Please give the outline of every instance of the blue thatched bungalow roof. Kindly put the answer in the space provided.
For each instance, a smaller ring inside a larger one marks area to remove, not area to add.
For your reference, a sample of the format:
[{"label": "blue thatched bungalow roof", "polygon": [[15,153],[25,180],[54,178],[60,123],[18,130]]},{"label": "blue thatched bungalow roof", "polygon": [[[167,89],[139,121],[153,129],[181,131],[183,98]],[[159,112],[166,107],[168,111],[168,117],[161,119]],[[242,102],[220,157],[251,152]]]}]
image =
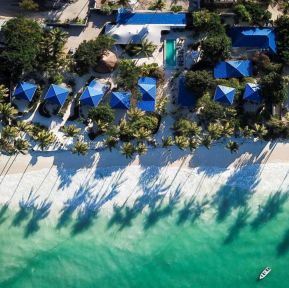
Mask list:
[{"label": "blue thatched bungalow roof", "polygon": [[151,112],[155,110],[155,101],[157,92],[157,88],[156,86],[157,82],[155,78],[147,77],[140,77],[138,81],[138,87],[142,97],[142,100],[138,102],[137,106],[140,110]]},{"label": "blue thatched bungalow roof", "polygon": [[31,83],[25,82],[20,82],[17,86],[13,94],[14,97],[19,99],[23,99],[28,101],[31,102],[35,93],[37,89],[37,85]]},{"label": "blue thatched bungalow roof", "polygon": [[88,86],[85,89],[80,98],[80,102],[85,105],[91,106],[95,107],[98,106],[104,95],[107,91],[108,89],[107,85],[101,83],[96,80],[92,80]]},{"label": "blue thatched bungalow roof", "polygon": [[185,81],[185,77],[181,77],[179,81],[178,101],[178,104],[184,107],[195,107],[196,103],[196,98],[193,92],[186,87]]},{"label": "blue thatched bungalow roof", "polygon": [[257,84],[247,83],[245,87],[245,92],[244,90],[243,98],[244,100],[251,101],[256,103],[260,103],[262,101],[262,97],[260,93],[261,91],[261,89],[259,85]]},{"label": "blue thatched bungalow roof", "polygon": [[118,92],[114,91],[116,92],[112,92],[111,96],[110,105],[112,108],[117,109],[129,109],[130,107],[130,103],[131,93],[129,92]]},{"label": "blue thatched bungalow roof", "polygon": [[46,94],[44,99],[59,105],[62,106],[65,102],[69,94],[69,90],[65,88],[58,85],[52,84],[51,84]]},{"label": "blue thatched bungalow roof", "polygon": [[230,36],[232,39],[232,46],[235,47],[253,48],[270,50],[269,51],[272,53],[276,54],[277,52],[276,37],[275,32],[273,28],[265,27],[233,27],[230,31]]},{"label": "blue thatched bungalow roof", "polygon": [[249,60],[240,60],[236,61],[226,61],[220,62],[215,66],[214,71],[214,77],[217,78],[233,78],[248,77],[252,75],[252,62]]},{"label": "blue thatched bungalow roof", "polygon": [[214,98],[215,101],[218,102],[225,104],[232,105],[234,100],[235,93],[235,89],[234,88],[220,85],[219,84],[216,88]]}]

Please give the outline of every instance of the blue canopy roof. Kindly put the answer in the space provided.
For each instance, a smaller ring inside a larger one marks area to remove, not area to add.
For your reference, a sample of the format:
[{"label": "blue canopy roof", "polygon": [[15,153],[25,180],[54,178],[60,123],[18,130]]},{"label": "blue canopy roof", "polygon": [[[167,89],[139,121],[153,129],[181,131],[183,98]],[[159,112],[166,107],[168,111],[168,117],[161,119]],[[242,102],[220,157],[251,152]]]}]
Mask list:
[{"label": "blue canopy roof", "polygon": [[257,84],[247,83],[245,87],[245,90],[243,95],[243,99],[246,100],[258,103],[260,103],[262,99],[262,96],[260,95],[261,89],[259,85]]},{"label": "blue canopy roof", "polygon": [[178,104],[182,106],[189,107],[194,107],[196,103],[196,98],[194,94],[186,87],[185,81],[185,77],[181,77],[179,81],[178,101]]},{"label": "blue canopy roof", "polygon": [[156,85],[156,80],[155,78],[147,77],[141,77],[140,79],[139,77],[138,84],[139,90],[142,95],[142,100],[145,101],[154,101],[156,97],[157,90]]},{"label": "blue canopy roof", "polygon": [[235,47],[257,48],[262,49],[269,49],[269,51],[273,53],[277,53],[276,37],[275,32],[273,28],[265,27],[233,27],[230,31],[230,36],[232,39],[232,46]]},{"label": "blue canopy roof", "polygon": [[64,104],[69,93],[69,90],[58,85],[52,84],[51,84],[46,94],[44,99],[47,100],[48,100],[61,106]]},{"label": "blue canopy roof", "polygon": [[129,109],[130,107],[130,101],[131,93],[129,92],[112,92],[111,97],[110,105],[112,108],[119,109]]},{"label": "blue canopy roof", "polygon": [[137,104],[137,108],[138,108],[143,111],[152,112],[156,111],[155,110],[155,101],[139,101]]},{"label": "blue canopy roof", "polygon": [[252,75],[252,62],[249,60],[241,60],[237,61],[226,61],[220,62],[215,66],[214,71],[214,77],[217,78],[232,78],[247,77]]},{"label": "blue canopy roof", "polygon": [[216,88],[214,98],[215,101],[226,104],[232,105],[234,100],[235,93],[235,89],[234,88],[220,85],[219,84]]},{"label": "blue canopy roof", "polygon": [[142,25],[151,24],[168,25],[172,25],[185,26],[186,24],[186,13],[161,12],[138,12],[134,13],[129,11],[120,9],[118,12],[116,19],[116,23],[118,24],[125,25]]},{"label": "blue canopy roof", "polygon": [[85,105],[91,106],[95,107],[98,106],[104,95],[107,91],[108,90],[107,85],[101,83],[95,80],[92,80],[88,86],[85,89],[80,98],[80,102]]},{"label": "blue canopy roof", "polygon": [[26,82],[20,82],[17,86],[13,94],[14,97],[24,99],[30,102],[31,102],[32,99],[37,89],[37,85]]}]

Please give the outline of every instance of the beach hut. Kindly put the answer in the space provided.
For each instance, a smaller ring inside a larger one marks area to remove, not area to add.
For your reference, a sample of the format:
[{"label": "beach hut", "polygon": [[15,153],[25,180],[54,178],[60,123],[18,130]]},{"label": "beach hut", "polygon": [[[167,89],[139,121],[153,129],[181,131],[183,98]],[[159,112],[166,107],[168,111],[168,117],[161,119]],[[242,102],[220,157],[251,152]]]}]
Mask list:
[{"label": "beach hut", "polygon": [[234,88],[220,85],[219,84],[216,88],[214,96],[214,100],[217,102],[219,102],[225,104],[232,105],[234,100],[235,93],[235,89]]},{"label": "beach hut", "polygon": [[229,34],[232,40],[232,48],[238,48],[242,47],[245,48],[249,48],[261,50],[267,50],[275,55],[277,52],[276,36],[275,33],[274,28],[266,27],[234,27],[230,29]]},{"label": "beach hut", "polygon": [[94,107],[98,106],[103,97],[108,90],[108,86],[105,84],[103,84],[96,80],[92,80],[88,86],[85,89],[80,98],[80,102],[84,105],[86,105]]},{"label": "beach hut", "polygon": [[248,77],[252,75],[252,62],[249,60],[239,60],[237,61],[226,61],[220,62],[215,66],[214,71],[214,78],[235,78]]},{"label": "beach hut", "polygon": [[69,94],[69,90],[65,88],[58,85],[52,84],[51,84],[46,94],[44,99],[55,104],[60,105],[58,106],[63,106]]},{"label": "beach hut", "polygon": [[155,111],[155,101],[157,92],[157,88],[156,86],[157,82],[155,78],[147,77],[140,77],[138,81],[138,88],[141,95],[141,101],[138,102],[137,107],[142,110],[150,112]]},{"label": "beach hut", "polygon": [[131,93],[129,92],[120,92],[114,91],[116,92],[112,92],[111,96],[110,105],[112,108],[117,109],[130,109],[130,103]]},{"label": "beach hut", "polygon": [[260,86],[258,84],[248,83],[247,83],[245,87],[245,90],[243,95],[243,99],[247,101],[250,101],[257,104],[261,102],[262,101],[261,90]]},{"label": "beach hut", "polygon": [[13,98],[14,97],[18,99],[23,99],[28,101],[31,102],[35,93],[37,89],[37,85],[31,83],[25,82],[20,82],[17,86],[13,94]]}]

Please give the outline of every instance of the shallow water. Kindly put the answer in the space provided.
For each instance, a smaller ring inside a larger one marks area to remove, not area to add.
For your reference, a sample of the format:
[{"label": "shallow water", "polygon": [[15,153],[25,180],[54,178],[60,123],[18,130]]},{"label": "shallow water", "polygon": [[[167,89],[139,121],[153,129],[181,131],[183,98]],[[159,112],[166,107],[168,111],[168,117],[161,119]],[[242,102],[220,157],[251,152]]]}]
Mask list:
[{"label": "shallow water", "polygon": [[[118,287],[182,287],[288,287],[289,279],[288,261],[289,257],[289,225],[288,216],[289,208],[287,197],[275,196],[264,200],[263,207],[249,208],[244,204],[229,210],[224,209],[225,213],[206,203],[195,206],[188,202],[180,204],[173,209],[165,205],[151,208],[139,213],[125,207],[115,208],[112,216],[104,213],[90,214],[80,218],[74,213],[74,218],[59,223],[59,217],[39,217],[40,221],[36,221],[32,212],[23,212],[1,209],[0,217],[0,287],[10,288],[31,288],[72,287],[70,288],[107,287],[111,288]],[[255,279],[265,266],[272,266],[272,273],[264,280],[259,282]],[[207,217],[202,216],[202,208],[209,205]],[[235,189],[235,193],[245,193],[247,191]],[[230,205],[226,201],[217,207]],[[223,187],[225,192],[228,187]]]}]

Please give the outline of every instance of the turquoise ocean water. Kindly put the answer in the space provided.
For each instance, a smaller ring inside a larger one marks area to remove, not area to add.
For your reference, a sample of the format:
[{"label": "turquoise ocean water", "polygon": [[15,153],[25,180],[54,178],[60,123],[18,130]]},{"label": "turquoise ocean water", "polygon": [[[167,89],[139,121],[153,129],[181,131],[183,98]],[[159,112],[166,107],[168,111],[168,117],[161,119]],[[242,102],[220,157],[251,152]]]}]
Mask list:
[{"label": "turquoise ocean water", "polygon": [[[155,287],[159,288],[212,287],[289,287],[289,207],[287,198],[273,192],[254,213],[247,207],[236,207],[222,215],[213,207],[206,217],[199,217],[206,203],[195,205],[188,202],[180,204],[176,207],[162,206],[139,213],[124,207],[116,207],[112,216],[101,213],[79,217],[69,212],[61,217],[45,217],[43,210],[37,217],[30,211],[13,211],[2,206],[0,213],[0,288],[40,288],[63,287],[81,288],[100,287],[105,288],[124,287]],[[255,279],[265,266],[272,266],[272,273],[264,280],[259,282]],[[225,200],[222,206],[230,205]]]}]

